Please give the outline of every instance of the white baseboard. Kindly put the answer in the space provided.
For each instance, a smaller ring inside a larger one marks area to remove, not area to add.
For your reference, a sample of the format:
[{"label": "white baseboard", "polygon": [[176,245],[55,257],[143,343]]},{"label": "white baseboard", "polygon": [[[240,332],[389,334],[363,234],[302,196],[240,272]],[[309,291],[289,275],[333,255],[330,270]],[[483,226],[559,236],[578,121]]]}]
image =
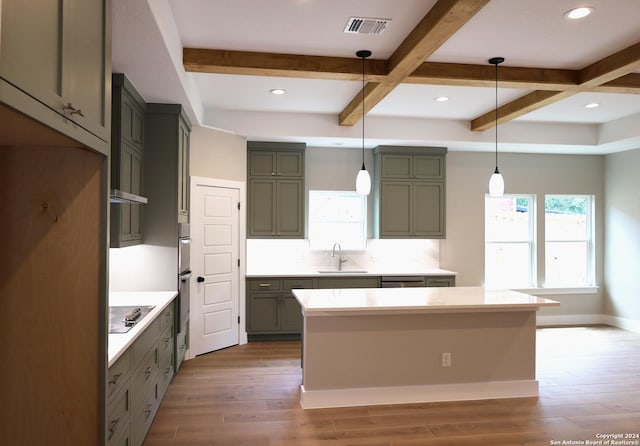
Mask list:
[{"label": "white baseboard", "polygon": [[536,323],[537,327],[552,326],[563,326],[604,324],[631,331],[640,333],[640,321],[631,319],[602,314],[579,314],[577,315],[565,315],[537,316]]},{"label": "white baseboard", "polygon": [[551,326],[574,325],[583,325],[606,324],[605,315],[599,314],[575,314],[573,315],[554,315],[542,316],[538,315],[536,318],[536,326]]},{"label": "white baseboard", "polygon": [[603,315],[603,323],[623,329],[640,333],[640,321],[636,320],[607,315]]},{"label": "white baseboard", "polygon": [[451,401],[478,400],[500,398],[533,397],[538,395],[538,383],[535,379],[514,381],[428,385],[379,387],[373,388],[364,388],[317,390],[308,391],[301,385],[301,406],[306,409],[392,404]]}]

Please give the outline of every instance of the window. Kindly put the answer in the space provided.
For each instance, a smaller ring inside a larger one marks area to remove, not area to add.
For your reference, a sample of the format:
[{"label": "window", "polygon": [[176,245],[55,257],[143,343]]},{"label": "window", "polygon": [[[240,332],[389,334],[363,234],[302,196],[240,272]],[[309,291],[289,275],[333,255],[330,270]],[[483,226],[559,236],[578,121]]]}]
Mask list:
[{"label": "window", "polygon": [[593,271],[593,242],[592,207],[593,197],[581,195],[546,195],[545,200],[545,287],[557,287],[588,286],[594,284]]},{"label": "window", "polygon": [[310,190],[309,195],[309,236],[311,249],[331,249],[334,243],[340,242],[342,249],[366,249],[366,197],[351,191],[324,191]]},{"label": "window", "polygon": [[534,197],[529,195],[506,195],[502,197],[494,197],[486,196],[485,201],[485,286],[493,288],[527,288],[533,286],[535,249],[534,244]]}]

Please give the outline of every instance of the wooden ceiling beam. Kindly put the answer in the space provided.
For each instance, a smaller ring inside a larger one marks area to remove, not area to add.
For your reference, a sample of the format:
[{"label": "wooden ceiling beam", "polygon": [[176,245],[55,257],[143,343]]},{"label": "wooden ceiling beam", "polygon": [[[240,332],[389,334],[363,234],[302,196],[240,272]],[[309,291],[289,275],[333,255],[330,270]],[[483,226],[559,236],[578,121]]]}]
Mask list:
[{"label": "wooden ceiling beam", "polygon": [[[183,48],[183,63],[185,71],[207,73],[281,77],[338,80],[362,80],[362,64],[359,59],[334,57],[300,55],[256,52],[190,48]],[[367,80],[376,81],[381,81],[387,78],[387,62],[379,59],[366,60],[365,72]]]},{"label": "wooden ceiling beam", "polygon": [[640,74],[636,73],[631,73],[591,89],[590,91],[624,94],[640,94]]},{"label": "wooden ceiling beam", "polygon": [[[400,83],[402,82],[434,52],[453,35],[481,9],[487,4],[489,0],[438,0],[436,3],[393,53],[388,61],[388,72],[386,80],[365,88],[365,114],[369,111]],[[339,115],[339,125],[344,126],[352,126],[363,117],[362,96],[362,91],[359,91]]]},{"label": "wooden ceiling beam", "polygon": [[[632,73],[640,68],[640,42],[604,58],[580,70],[578,74],[579,84],[560,92],[542,91],[538,90],[517,99],[498,108],[498,118],[497,123],[502,123],[513,119],[556,102],[565,98],[584,91],[589,91],[605,83],[611,82],[621,77]],[[471,121],[471,131],[481,131],[496,126],[495,109]]]}]

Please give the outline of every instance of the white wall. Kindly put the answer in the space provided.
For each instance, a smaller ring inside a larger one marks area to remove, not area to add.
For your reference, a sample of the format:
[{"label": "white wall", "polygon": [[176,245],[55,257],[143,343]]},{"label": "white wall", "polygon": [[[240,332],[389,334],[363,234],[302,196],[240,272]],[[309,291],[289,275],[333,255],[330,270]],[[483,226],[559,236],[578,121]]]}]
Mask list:
[{"label": "white wall", "polygon": [[221,131],[203,127],[194,127],[191,134],[190,145],[190,172],[191,176],[197,176],[237,181],[246,181],[247,158],[246,139],[242,137]]},{"label": "white wall", "polygon": [[[457,286],[476,286],[484,284],[484,197],[488,190],[489,178],[495,167],[494,153],[456,152],[447,153],[447,237],[440,244],[440,268],[458,271]],[[603,274],[603,248],[604,158],[600,156],[505,154],[499,154],[499,167],[505,181],[505,194],[537,194],[539,209],[544,206],[544,194],[558,193],[595,194],[596,206],[595,214],[596,224],[596,281],[601,285]],[[548,297],[561,302],[561,306],[541,311],[541,315],[560,315],[601,314],[603,304],[602,289],[597,294],[557,295]],[[538,232],[544,241],[544,212],[538,212]],[[544,255],[538,245],[538,268],[540,283],[544,264]]]},{"label": "white wall", "polygon": [[640,282],[638,278],[640,259],[640,197],[638,193],[640,189],[640,177],[639,173],[640,159],[640,149],[608,155],[605,158],[605,196],[606,200],[605,213],[606,226],[605,231],[605,290],[604,305],[605,313],[613,317],[619,325],[640,330]]}]

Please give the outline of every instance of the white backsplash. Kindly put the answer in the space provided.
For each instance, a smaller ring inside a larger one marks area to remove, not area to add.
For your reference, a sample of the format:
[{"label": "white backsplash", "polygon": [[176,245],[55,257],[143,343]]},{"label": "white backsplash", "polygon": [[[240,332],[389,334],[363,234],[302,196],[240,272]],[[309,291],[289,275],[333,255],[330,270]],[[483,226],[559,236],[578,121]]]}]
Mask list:
[{"label": "white backsplash", "polygon": [[145,244],[123,248],[113,248],[109,250],[109,287],[111,291],[168,291],[177,290],[177,248],[172,247],[149,245]]},{"label": "white backsplash", "polygon": [[[415,239],[410,240],[368,239],[366,251],[343,251],[343,257],[349,260],[342,267],[353,269],[400,271],[404,270],[411,271],[439,268],[439,240]],[[310,249],[308,240],[295,240],[247,239],[247,271],[270,271],[289,268],[294,270],[334,267],[337,259],[331,257],[331,250],[316,251]]]}]

